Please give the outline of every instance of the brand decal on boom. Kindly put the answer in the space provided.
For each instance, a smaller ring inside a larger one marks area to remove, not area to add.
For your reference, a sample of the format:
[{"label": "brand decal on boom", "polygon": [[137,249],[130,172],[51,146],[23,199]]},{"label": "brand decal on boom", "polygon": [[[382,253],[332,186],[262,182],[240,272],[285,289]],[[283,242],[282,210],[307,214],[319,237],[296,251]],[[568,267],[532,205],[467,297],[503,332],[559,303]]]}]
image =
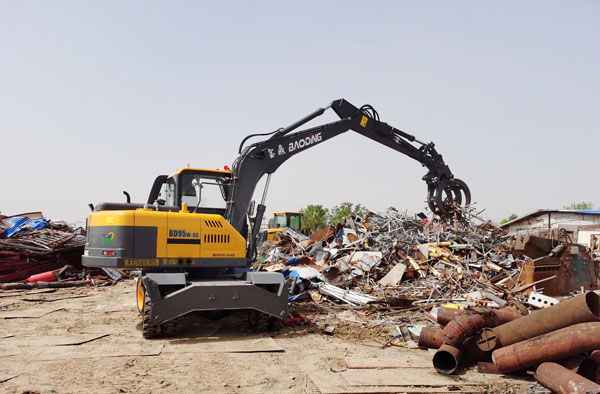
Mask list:
[{"label": "brand decal on boom", "polygon": [[293,142],[289,143],[288,152],[292,152],[301,148],[307,147],[314,144],[322,141],[322,137],[321,132],[313,134],[312,133],[308,136],[306,137]]}]

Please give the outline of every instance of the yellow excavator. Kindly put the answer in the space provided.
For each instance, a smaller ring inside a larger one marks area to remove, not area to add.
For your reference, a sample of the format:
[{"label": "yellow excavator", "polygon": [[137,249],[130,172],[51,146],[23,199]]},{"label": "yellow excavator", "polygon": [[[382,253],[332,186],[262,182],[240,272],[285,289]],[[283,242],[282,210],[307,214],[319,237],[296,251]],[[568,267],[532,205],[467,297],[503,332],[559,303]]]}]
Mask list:
[{"label": "yellow excavator", "polygon": [[[157,176],[146,203],[131,203],[128,196],[126,203],[98,203],[88,219],[86,244],[82,261],[85,266],[98,267],[136,268],[141,270],[136,292],[138,309],[143,318],[142,333],[145,338],[174,335],[183,316],[195,312],[237,310],[249,310],[250,324],[256,324],[259,316],[269,316],[271,321],[282,321],[288,314],[288,285],[293,283],[277,272],[253,272],[250,267],[256,258],[257,240],[264,212],[267,192],[271,175],[289,158],[345,132],[351,130],[402,153],[422,163],[429,171],[423,178],[427,184],[427,199],[432,212],[440,216],[453,215],[458,206],[470,203],[470,193],[466,184],[455,177],[431,143],[422,143],[413,136],[380,121],[378,113],[369,104],[358,108],[342,98],[288,126],[266,134],[248,135],[240,144],[238,157],[230,170],[216,170],[185,168],[169,175]],[[339,116],[341,120],[298,131],[293,131],[320,115],[330,108]],[[252,199],[257,184],[263,175],[267,176],[261,202],[257,206]],[[247,140],[259,136],[269,136],[263,140],[246,145]]]}]

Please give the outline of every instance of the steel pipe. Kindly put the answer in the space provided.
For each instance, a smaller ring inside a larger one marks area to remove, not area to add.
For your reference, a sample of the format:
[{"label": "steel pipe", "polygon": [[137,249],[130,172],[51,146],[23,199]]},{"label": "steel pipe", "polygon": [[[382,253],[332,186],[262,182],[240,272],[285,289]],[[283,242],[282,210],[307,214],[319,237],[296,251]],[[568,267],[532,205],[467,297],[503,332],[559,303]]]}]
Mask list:
[{"label": "steel pipe", "polygon": [[[419,347],[438,349],[444,344],[441,333],[443,329],[431,327],[426,327],[421,330],[421,334],[418,343]],[[473,337],[466,339],[463,345],[464,351],[463,359],[477,361],[482,361],[491,360],[491,352],[483,352],[477,347]]]},{"label": "steel pipe", "polygon": [[439,349],[443,345],[442,334],[441,336],[442,329],[433,327],[426,327],[421,330],[418,342],[418,346],[424,348],[428,348]]},{"label": "steel pipe", "polygon": [[459,346],[463,344],[465,340],[483,328],[490,327],[494,327],[517,319],[524,316],[510,308],[505,308],[499,310],[485,309],[462,313],[453,318],[442,331],[442,335],[444,342],[454,346]]},{"label": "steel pipe", "polygon": [[437,312],[437,323],[443,326],[447,325],[447,324],[459,314],[463,312],[463,310],[461,310],[453,308],[442,307],[438,307]]},{"label": "steel pipe", "polygon": [[600,323],[581,323],[546,334],[495,350],[492,354],[492,359],[494,363],[502,373],[509,373],[535,366],[545,361],[553,361],[563,359],[600,348]]},{"label": "steel pipe", "polygon": [[494,328],[484,328],[477,338],[477,345],[481,350],[489,351],[516,343],[569,326],[580,323],[600,321],[600,296],[592,291],[564,301],[546,309],[536,311],[529,315],[509,322]]},{"label": "steel pipe", "polygon": [[581,362],[577,371],[578,374],[596,383],[600,383],[600,350],[599,350],[592,353],[590,357],[587,358]]},{"label": "steel pipe", "polygon": [[558,394],[575,394],[600,393],[600,385],[589,380],[581,376],[558,364],[550,362],[543,362],[537,369],[535,375],[536,380],[545,387]]},{"label": "steel pipe", "polygon": [[451,374],[455,372],[459,365],[462,359],[463,353],[463,349],[455,347],[450,345],[444,344],[439,349],[433,356],[433,365],[437,372],[444,374]]}]

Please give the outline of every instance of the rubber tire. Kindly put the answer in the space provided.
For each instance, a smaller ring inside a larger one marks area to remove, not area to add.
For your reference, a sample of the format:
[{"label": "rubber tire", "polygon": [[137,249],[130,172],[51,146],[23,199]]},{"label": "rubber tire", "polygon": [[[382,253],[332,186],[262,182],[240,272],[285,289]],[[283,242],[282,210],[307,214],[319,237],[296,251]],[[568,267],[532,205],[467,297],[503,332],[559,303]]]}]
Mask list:
[{"label": "rubber tire", "polygon": [[179,328],[176,320],[174,320],[168,322],[161,325],[161,332],[163,337],[172,337],[178,334],[178,330]]},{"label": "rubber tire", "polygon": [[[144,313],[144,306],[147,295],[142,282],[141,277],[136,278],[136,289],[135,293],[136,297],[136,308],[138,311],[139,315],[143,317]],[[144,299],[144,301],[141,306],[141,309],[140,306],[140,299],[139,301],[140,293],[139,295],[140,290],[142,291],[142,295]]]},{"label": "rubber tire", "polygon": [[249,310],[247,315],[248,331],[257,333],[266,331],[268,326],[268,320],[264,314],[255,310]]},{"label": "rubber tire", "polygon": [[149,295],[145,291],[145,300],[143,313],[142,332],[143,338],[147,339],[151,339],[156,338],[161,336],[161,326],[151,324],[150,315],[151,317],[151,310],[152,304]]}]

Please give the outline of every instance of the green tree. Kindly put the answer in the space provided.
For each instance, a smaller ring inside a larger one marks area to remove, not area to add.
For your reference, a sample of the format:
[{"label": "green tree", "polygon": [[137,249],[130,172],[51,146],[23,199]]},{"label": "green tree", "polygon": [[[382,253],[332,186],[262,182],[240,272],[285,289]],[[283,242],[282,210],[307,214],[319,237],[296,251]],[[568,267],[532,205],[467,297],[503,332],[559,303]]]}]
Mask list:
[{"label": "green tree", "polygon": [[509,222],[517,218],[518,217],[517,215],[513,213],[507,218],[503,219],[500,223],[501,225],[505,223]]},{"label": "green tree", "polygon": [[302,226],[304,229],[317,230],[322,228],[326,226],[329,210],[321,205],[309,205],[299,211],[303,214],[302,222]]},{"label": "green tree", "polygon": [[583,201],[579,203],[572,203],[568,206],[564,206],[563,209],[586,210],[592,210],[594,205],[592,204],[594,203],[588,202]]},{"label": "green tree", "polygon": [[338,205],[331,209],[328,219],[329,224],[335,225],[339,223],[343,223],[347,217],[354,215],[363,216],[369,211],[359,203],[355,205],[349,202],[345,202],[339,205]]}]

